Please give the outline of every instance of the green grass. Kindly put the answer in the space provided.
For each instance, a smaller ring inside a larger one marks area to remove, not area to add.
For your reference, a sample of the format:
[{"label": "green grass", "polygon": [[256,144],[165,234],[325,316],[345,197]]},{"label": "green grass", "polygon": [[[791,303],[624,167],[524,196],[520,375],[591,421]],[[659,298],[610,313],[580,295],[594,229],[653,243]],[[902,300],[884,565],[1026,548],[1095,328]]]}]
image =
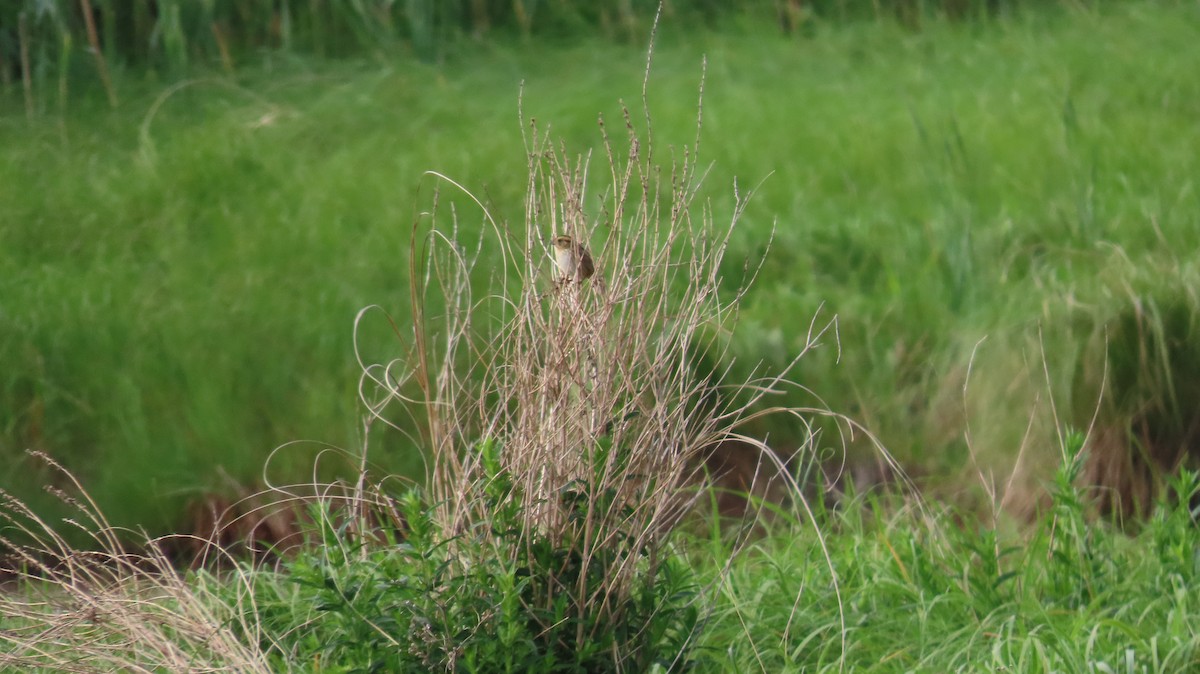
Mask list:
[{"label": "green grass", "polygon": [[[979,24],[928,23],[919,34],[886,22],[820,27],[811,37],[787,39],[759,26],[689,35],[668,31],[655,57],[648,93],[659,151],[691,141],[702,53],[708,60],[702,152],[713,163],[705,187],[718,220],[733,212],[733,185],[757,189],[724,272],[731,292],[742,279],[741,258],[762,256],[772,224],[776,234],[757,285],[743,302],[737,369],[784,362],[801,349],[813,314],[838,315],[841,349],[830,343],[802,360],[798,377],[833,409],[861,420],[915,471],[952,494],[966,477],[965,419],[984,468],[1010,469],[1031,415],[1037,419],[1029,456],[1046,464],[1054,455],[1041,350],[1060,410],[1094,408],[1095,390],[1072,390],[1084,345],[1104,323],[1142,294],[1185,295],[1196,272],[1187,252],[1200,243],[1196,190],[1200,53],[1193,48],[1195,7],[1133,2],[1095,12],[1055,11]],[[524,158],[516,108],[520,81],[525,81],[524,110],[578,151],[598,145],[597,114],[619,129],[621,99],[639,109],[642,50],[587,41],[577,46],[515,50],[480,44],[439,68],[402,60],[384,64],[322,63],[271,55],[233,80],[204,76],[172,90],[128,80],[119,109],[108,111],[99,95],[74,97],[66,111],[25,121],[18,87],[4,94],[0,133],[8,159],[0,168],[0,363],[0,449],[8,465],[0,482],[28,497],[46,476],[21,451],[43,448],[77,471],[115,521],[163,529],[179,523],[182,503],[200,491],[259,479],[268,451],[296,440],[266,468],[271,479],[302,479],[323,443],[351,449],[361,445],[351,328],[357,310],[377,303],[405,324],[408,226],[432,201],[432,184],[421,171],[438,170],[481,194],[502,219],[521,219]],[[413,444],[398,433],[380,433],[371,457],[385,470],[412,472],[418,465]],[[367,361],[380,361],[403,346],[375,314],[359,336]],[[803,436],[798,428],[763,427],[782,448]],[[469,200],[456,199],[467,231],[481,222]],[[962,392],[973,349],[983,336],[965,397]]]},{"label": "green grass", "polygon": [[[853,499],[835,513],[819,509],[814,520],[824,536],[817,536],[801,514],[797,526],[783,527],[735,558],[726,577],[715,575],[715,615],[701,644],[719,661],[712,671],[1027,672],[1191,672],[1200,662],[1200,638],[1190,623],[1196,611],[1194,522],[1185,504],[1197,487],[1194,472],[1175,482],[1170,497],[1162,500],[1144,528],[1133,536],[1088,520],[1083,505],[1089,496],[1071,487],[1072,474],[1081,468],[1082,457],[1068,458],[1053,487],[1053,508],[1018,536],[1001,520],[999,527],[962,522],[953,509],[914,507],[897,509],[868,498]],[[699,549],[723,564],[728,552],[706,541]],[[1083,438],[1076,434],[1071,441],[1077,450]]]},{"label": "green grass", "polygon": [[[529,598],[580,570],[566,549],[526,543],[517,508],[498,509],[488,521],[445,540],[417,491],[393,500],[406,530],[401,540],[361,538],[355,524],[317,506],[314,530],[322,544],[303,548],[278,569],[244,567],[235,572],[188,574],[186,585],[135,565],[126,570],[131,581],[108,590],[71,586],[47,592],[35,584],[24,588],[30,599],[55,598],[46,621],[56,626],[43,658],[69,656],[72,638],[121,667],[176,671],[212,665],[227,671],[445,671],[500,672],[617,671],[612,643],[640,644],[648,658],[635,671],[754,672],[1184,672],[1200,667],[1200,639],[1194,619],[1200,597],[1194,515],[1188,505],[1200,492],[1200,474],[1184,470],[1133,534],[1091,519],[1086,505],[1093,495],[1075,486],[1084,463],[1082,434],[1066,433],[1061,465],[1049,486],[1052,499],[1044,516],[1019,528],[1002,515],[984,524],[952,507],[903,498],[851,495],[836,508],[778,509],[770,525],[735,546],[721,531],[679,533],[656,555],[657,573],[640,566],[625,622],[597,623],[605,611],[598,605],[537,607]],[[30,649],[14,647],[27,623],[8,621],[0,660],[33,672]],[[595,558],[587,585],[602,588],[620,560],[615,554]],[[588,650],[555,649],[556,640],[571,642],[577,621],[589,633]],[[510,490],[512,482],[488,480],[485,490]],[[77,599],[96,591],[94,605]]]},{"label": "green grass", "polygon": [[[488,544],[479,549],[482,527],[440,544],[414,493],[401,498],[410,532],[402,543],[378,546],[328,524],[321,527],[323,545],[305,549],[279,572],[260,570],[221,583],[204,573],[191,582],[242,608],[233,625],[254,625],[242,637],[262,648],[275,671],[613,671],[611,642],[642,644],[655,658],[634,671],[751,672],[1185,672],[1200,666],[1200,637],[1195,628],[1198,573],[1194,518],[1187,505],[1200,488],[1196,472],[1181,474],[1135,535],[1089,519],[1085,505],[1091,496],[1074,485],[1083,466],[1081,433],[1066,437],[1064,461],[1051,486],[1052,503],[1046,514],[1017,533],[1004,516],[984,525],[952,508],[902,499],[850,496],[836,509],[779,511],[772,526],[735,548],[721,532],[679,534],[661,554],[659,572],[636,577],[641,584],[629,622],[603,623],[586,643],[592,650],[554,650],[556,639],[570,640],[576,620],[594,630],[600,607],[549,619],[528,602],[534,588],[552,587],[555,571],[527,560],[512,564]],[[493,535],[521,547],[510,513],[499,511],[488,523]],[[617,566],[597,559],[591,582],[600,584]]]},{"label": "green grass", "polygon": [[[818,509],[811,519],[800,511],[737,553],[716,537],[681,537],[671,560],[688,560],[665,579],[657,621],[684,620],[677,615],[687,606],[700,617],[695,639],[673,671],[723,672],[948,671],[979,672],[1183,672],[1200,665],[1200,638],[1192,624],[1198,598],[1192,518],[1184,504],[1200,485],[1192,472],[1176,482],[1141,532],[1131,537],[1110,527],[1089,523],[1081,503],[1087,496],[1070,485],[1070,473],[1081,465],[1069,460],[1059,475],[1052,512],[1021,535],[991,526],[956,523],[954,510],[853,498],[836,511]],[[256,610],[265,627],[263,641],[287,644],[274,653],[276,668],[303,668],[310,663],[366,669],[384,662],[390,671],[401,671],[424,646],[403,642],[410,620],[431,621],[440,639],[450,619],[468,620],[456,633],[465,654],[484,655],[482,671],[525,671],[534,665],[503,666],[528,645],[523,637],[499,652],[491,651],[504,635],[526,635],[525,613],[487,610],[518,605],[519,583],[490,567],[429,591],[424,584],[446,572],[445,551],[424,551],[421,543],[348,559],[334,542],[299,557],[283,575],[263,574],[257,578]],[[560,653],[537,661],[571,669]],[[310,626],[301,634],[287,636],[299,624]]]},{"label": "green grass", "polygon": [[[701,163],[712,161],[701,203],[720,223],[734,213],[734,188],[755,190],[722,271],[731,294],[744,276],[742,260],[766,259],[734,334],[735,376],[762,362],[771,371],[802,350],[813,314],[838,317],[838,337],[800,360],[796,378],[833,409],[860,420],[920,478],[930,499],[844,495],[836,506],[811,498],[812,513],[780,506],[745,547],[730,546],[723,532],[679,534],[634,563],[601,549],[594,562],[661,572],[632,577],[633,621],[607,627],[587,602],[542,604],[562,577],[578,578],[585,597],[609,577],[498,515],[444,538],[412,535],[424,517],[416,505],[392,522],[410,530],[383,546],[331,524],[280,569],[194,575],[180,588],[165,559],[99,566],[97,582],[63,583],[45,623],[70,658],[71,639],[112,638],[116,661],[147,662],[167,654],[249,670],[356,671],[380,664],[420,669],[428,657],[489,671],[568,670],[621,640],[648,645],[647,660],[681,649],[695,672],[864,671],[1180,672],[1198,668],[1194,472],[1185,471],[1150,500],[1139,523],[1094,519],[1088,457],[1080,433],[1096,409],[1118,433],[1147,421],[1176,441],[1193,406],[1197,268],[1200,81],[1194,7],[1141,1],[1092,11],[1053,10],[976,24],[926,23],[920,33],[885,22],[829,27],[789,40],[752,24],[714,33],[665,33],[648,87],[659,158],[693,141],[701,53],[708,56]],[[273,53],[231,79],[200,76],[173,90],[123,76],[117,110],[93,92],[28,122],[19,89],[4,92],[0,120],[0,327],[0,487],[29,501],[62,476],[23,456],[23,448],[44,449],[76,473],[114,523],[164,531],[186,525],[184,503],[206,491],[269,480],[353,477],[364,440],[378,473],[419,471],[419,442],[377,426],[361,438],[356,345],[364,362],[383,362],[406,349],[410,223],[434,203],[432,168],[484,195],[493,214],[515,224],[523,217],[525,159],[515,97],[523,79],[525,113],[562,138],[570,153],[597,147],[596,114],[618,135],[622,98],[641,125],[641,50],[591,41],[570,48],[471,46],[443,65],[313,62]],[[483,223],[478,206],[445,187],[440,212],[453,202],[467,242]],[[778,421],[752,428],[782,450],[804,440],[804,428]],[[602,637],[593,653],[552,649],[571,637],[564,621]],[[374,303],[397,319],[397,336],[378,312],[368,314],[354,343],[351,326],[359,309]],[[0,631],[8,657],[36,614]],[[1111,401],[1097,404],[1109,335]],[[482,513],[502,480],[483,479]],[[786,393],[781,403],[811,403],[810,393]],[[602,221],[599,191],[584,209]],[[105,585],[118,571],[135,582]]]},{"label": "green grass", "polygon": [[[370,55],[385,59],[403,54],[431,62],[453,57],[465,40],[521,38],[563,42],[586,35],[635,43],[642,42],[661,6],[654,0],[600,0],[584,4],[530,0],[434,0],[329,2],[325,0],[206,0],[200,3],[171,0],[13,0],[0,7],[0,62],[6,79],[19,79],[30,88],[30,103],[47,94],[70,94],[72,80],[98,80],[114,106],[119,104],[122,88],[108,73],[127,68],[156,77],[165,73],[172,77],[200,65],[232,71],[254,58],[258,51],[271,50],[294,56],[340,57]],[[976,20],[1016,13],[1031,4],[1083,8],[1096,1],[994,0],[823,0],[808,3],[755,0],[715,3],[708,0],[676,0],[660,8],[668,22],[709,26],[741,22],[771,22],[786,32],[810,32],[824,22],[871,19],[898,20],[915,29],[928,19]]]}]

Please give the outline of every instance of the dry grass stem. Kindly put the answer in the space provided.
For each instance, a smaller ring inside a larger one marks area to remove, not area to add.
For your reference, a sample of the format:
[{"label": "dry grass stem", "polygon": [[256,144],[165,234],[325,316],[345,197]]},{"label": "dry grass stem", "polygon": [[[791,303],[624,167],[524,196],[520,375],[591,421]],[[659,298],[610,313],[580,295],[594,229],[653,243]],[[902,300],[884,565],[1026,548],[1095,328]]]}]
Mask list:
[{"label": "dry grass stem", "polygon": [[[68,479],[75,493],[55,492],[79,517],[66,521],[87,533],[96,549],[82,550],[71,546],[61,533],[18,500],[1,493],[0,515],[8,525],[0,544],[8,553],[5,571],[18,579],[16,587],[0,593],[0,615],[4,615],[4,629],[0,630],[0,667],[13,671],[107,672],[271,672],[263,654],[243,637],[258,634],[252,609],[218,600],[201,579],[185,579],[154,542],[147,540],[141,551],[131,552],[124,541],[130,532],[114,530],[72,476],[44,454],[35,454]],[[250,597],[246,577],[236,574],[219,581],[240,588],[239,601]]]}]

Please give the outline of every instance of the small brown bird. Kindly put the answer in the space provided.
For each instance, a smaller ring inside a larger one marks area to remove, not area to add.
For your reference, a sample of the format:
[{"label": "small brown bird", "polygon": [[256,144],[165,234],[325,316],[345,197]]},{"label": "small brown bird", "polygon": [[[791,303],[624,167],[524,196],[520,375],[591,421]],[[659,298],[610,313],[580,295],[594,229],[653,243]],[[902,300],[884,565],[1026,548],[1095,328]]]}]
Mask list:
[{"label": "small brown bird", "polygon": [[580,282],[592,276],[594,272],[594,265],[593,260],[586,248],[575,242],[571,236],[560,235],[554,239],[555,259],[558,268],[564,280],[572,280]]}]

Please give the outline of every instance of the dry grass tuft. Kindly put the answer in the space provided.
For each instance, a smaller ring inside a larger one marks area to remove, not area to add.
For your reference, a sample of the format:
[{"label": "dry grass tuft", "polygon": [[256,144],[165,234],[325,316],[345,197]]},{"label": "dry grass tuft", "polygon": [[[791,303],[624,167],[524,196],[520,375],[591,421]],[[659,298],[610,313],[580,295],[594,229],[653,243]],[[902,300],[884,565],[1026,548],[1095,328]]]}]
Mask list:
[{"label": "dry grass tuft", "polygon": [[[95,550],[74,549],[55,528],[8,494],[3,494],[0,516],[9,524],[0,544],[9,554],[5,571],[17,580],[16,586],[0,593],[0,613],[5,619],[0,634],[0,667],[8,671],[97,672],[271,672],[260,650],[246,642],[245,635],[257,635],[253,611],[242,605],[225,603],[207,590],[204,579],[184,579],[154,540],[146,540],[141,551],[131,552],[127,542],[130,532],[113,529],[75,479],[49,457],[36,453],[72,484],[75,493],[55,492],[78,516],[68,521],[91,537]],[[220,581],[245,590],[237,595],[249,597],[245,576],[235,574]]]},{"label": "dry grass tuft", "polygon": [[[718,223],[709,205],[698,199],[703,177],[699,162],[700,115],[695,143],[671,152],[670,161],[660,166],[652,142],[649,116],[641,128],[626,108],[621,142],[599,121],[605,154],[600,176],[594,175],[592,154],[572,155],[531,122],[526,138],[529,180],[523,223],[514,228],[493,218],[481,201],[443,175],[433,178],[462,192],[481,209],[484,234],[474,251],[457,238],[463,227],[457,207],[436,207],[414,223],[410,256],[413,333],[397,335],[409,345],[405,358],[364,368],[363,399],[383,422],[389,405],[424,410],[422,444],[430,448],[429,488],[443,536],[502,536],[486,526],[498,511],[519,512],[525,537],[550,544],[584,569],[606,563],[602,589],[587,582],[587,573],[547,585],[555,590],[533,600],[548,603],[565,593],[571,606],[584,607],[602,617],[592,625],[615,624],[636,579],[653,578],[668,536],[697,501],[710,477],[707,465],[726,471],[722,478],[753,496],[788,495],[804,503],[789,464],[812,460],[811,446],[801,447],[798,457],[781,457],[739,430],[762,414],[789,414],[805,428],[814,414],[841,418],[822,410],[770,407],[769,398],[789,386],[788,371],[733,385],[698,363],[730,363],[727,337],[736,326],[739,301],[758,269],[748,260],[741,280],[721,277],[729,242],[751,193],[734,189],[735,205],[728,222]],[[584,281],[559,277],[550,242],[558,235],[569,235],[592,251],[596,275]],[[811,328],[807,347],[816,346],[833,324]],[[490,273],[484,298],[473,297],[480,273]],[[514,484],[498,498],[494,486],[501,476]],[[525,554],[496,542],[497,554]],[[480,264],[482,249],[496,251]],[[621,550],[616,566],[607,552]]]}]

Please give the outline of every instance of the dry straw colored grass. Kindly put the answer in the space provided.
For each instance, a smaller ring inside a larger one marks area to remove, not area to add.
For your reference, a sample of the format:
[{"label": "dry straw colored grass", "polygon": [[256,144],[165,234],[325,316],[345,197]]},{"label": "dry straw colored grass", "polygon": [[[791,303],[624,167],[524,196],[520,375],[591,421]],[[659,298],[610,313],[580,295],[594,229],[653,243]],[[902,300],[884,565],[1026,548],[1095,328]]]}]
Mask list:
[{"label": "dry straw colored grass", "polygon": [[[469,228],[454,205],[436,207],[413,223],[410,282],[415,330],[397,336],[409,345],[403,358],[364,368],[363,401],[385,423],[390,406],[423,410],[431,497],[443,536],[501,536],[486,526],[496,511],[510,507],[521,516],[526,537],[551,543],[584,569],[617,548],[623,561],[607,569],[603,588],[587,584],[584,572],[573,586],[565,579],[555,594],[570,594],[570,604],[603,615],[591,625],[613,624],[637,577],[651,577],[671,534],[714,478],[707,465],[735,466],[752,502],[767,495],[804,502],[792,468],[813,458],[809,444],[791,456],[781,456],[741,430],[760,415],[787,414],[805,428],[815,414],[834,417],[850,432],[861,430],[825,410],[773,407],[771,396],[794,384],[787,377],[796,360],[779,373],[731,385],[720,370],[706,371],[697,363],[730,363],[727,337],[736,328],[739,300],[757,272],[748,260],[743,280],[721,278],[722,261],[750,193],[735,189],[736,204],[727,221],[720,223],[700,196],[704,174],[699,160],[703,89],[701,85],[695,141],[661,162],[652,141],[652,119],[639,120],[626,107],[619,138],[601,117],[599,124],[604,152],[598,177],[593,154],[573,156],[533,122],[525,126],[529,181],[523,222],[515,228],[493,217],[481,201],[445,176],[432,174],[438,185],[461,191],[482,210],[482,242],[469,248],[457,236]],[[584,243],[595,257],[596,275],[584,282],[560,278],[553,263],[552,239],[564,233]],[[813,324],[804,353],[830,335],[833,324]],[[500,473],[514,484],[499,504],[492,488]],[[519,556],[521,551],[496,542],[496,554]],[[712,462],[714,452],[736,453]],[[477,299],[472,292],[482,286],[488,291]]]},{"label": "dry straw colored grass", "polygon": [[[8,554],[19,584],[0,593],[0,615],[5,619],[0,634],[0,666],[7,671],[97,672],[271,672],[265,656],[256,645],[245,642],[244,635],[257,633],[252,608],[220,600],[201,582],[187,582],[152,540],[133,552],[128,540],[130,533],[112,528],[76,480],[47,456],[39,454],[71,484],[74,493],[56,492],[78,515],[67,523],[83,530],[92,538],[93,550],[74,549],[51,524],[5,493],[0,512],[8,527],[0,542]],[[238,574],[223,581],[245,590],[234,595],[249,597],[248,577]]]},{"label": "dry straw colored grass", "polygon": [[[430,448],[429,485],[438,523],[446,537],[480,531],[499,507],[514,506],[527,533],[581,559],[584,569],[598,552],[622,545],[624,564],[610,572],[600,593],[609,599],[626,596],[640,560],[656,560],[668,536],[694,502],[705,479],[705,456],[719,446],[751,453],[751,459],[732,462],[751,469],[742,479],[761,495],[769,477],[780,477],[786,462],[756,441],[746,442],[737,429],[785,379],[782,374],[739,388],[737,396],[722,390],[719,375],[697,371],[698,360],[725,361],[723,337],[734,327],[742,289],[729,290],[718,271],[748,194],[740,194],[731,221],[718,227],[707,208],[696,203],[702,176],[698,169],[699,137],[661,169],[648,135],[637,132],[633,115],[625,111],[622,145],[600,120],[606,167],[600,181],[591,177],[592,155],[573,157],[531,122],[527,134],[529,184],[523,226],[512,228],[484,211],[486,244],[469,251],[454,235],[464,228],[454,207],[446,218],[437,208],[414,225],[410,273],[415,331],[398,336],[411,346],[403,359],[364,368],[364,400],[382,421],[390,405],[424,409],[424,443]],[[593,251],[596,275],[583,282],[557,277],[549,244],[559,234],[574,236]],[[604,600],[582,575],[570,601],[581,608]],[[506,504],[497,504],[489,489],[498,469],[514,481]],[[486,296],[474,298],[472,276],[489,273]],[[498,448],[499,466],[491,464],[484,443]],[[434,321],[429,306],[445,309]],[[443,176],[435,175],[439,183],[460,187]]]}]

